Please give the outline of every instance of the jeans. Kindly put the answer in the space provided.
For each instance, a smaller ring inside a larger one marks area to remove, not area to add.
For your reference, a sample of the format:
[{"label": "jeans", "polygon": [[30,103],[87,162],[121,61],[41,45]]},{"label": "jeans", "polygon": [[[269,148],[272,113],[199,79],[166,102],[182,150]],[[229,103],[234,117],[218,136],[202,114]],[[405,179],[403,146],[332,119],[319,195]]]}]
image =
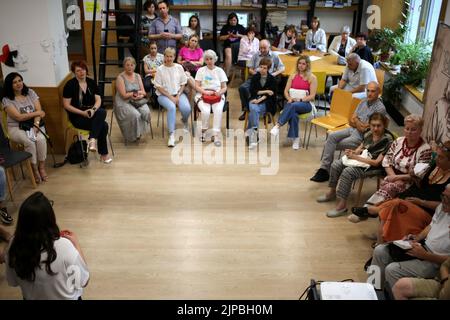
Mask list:
[{"label": "jeans", "polygon": [[248,121],[248,125],[247,129],[258,129],[259,125],[259,121],[260,117],[264,115],[266,112],[266,104],[263,102],[259,104],[250,103],[249,106],[250,111],[249,114]]},{"label": "jeans", "polygon": [[87,118],[77,114],[72,113],[68,113],[70,121],[77,129],[90,130],[89,139],[93,138],[98,140],[98,151],[100,155],[108,155],[107,141],[107,137],[109,129],[108,124],[105,120],[107,113],[104,108],[99,108],[94,114],[93,118]]},{"label": "jeans", "polygon": [[[176,118],[176,106],[167,96],[161,95],[158,98],[158,102],[161,106],[167,110],[167,123],[169,134],[173,134],[175,130]],[[191,112],[191,107],[188,99],[186,94],[182,93],[179,98],[179,102],[178,107],[182,115],[182,119],[183,123],[187,122]]]},{"label": "jeans", "polygon": [[250,90],[251,79],[247,79],[239,88],[239,93],[242,107],[242,111],[247,111],[249,110]]},{"label": "jeans", "polygon": [[286,105],[283,110],[278,120],[279,125],[283,125],[289,121],[289,125],[288,136],[290,138],[299,138],[299,122],[298,115],[311,112],[312,107],[310,102],[293,102]]}]

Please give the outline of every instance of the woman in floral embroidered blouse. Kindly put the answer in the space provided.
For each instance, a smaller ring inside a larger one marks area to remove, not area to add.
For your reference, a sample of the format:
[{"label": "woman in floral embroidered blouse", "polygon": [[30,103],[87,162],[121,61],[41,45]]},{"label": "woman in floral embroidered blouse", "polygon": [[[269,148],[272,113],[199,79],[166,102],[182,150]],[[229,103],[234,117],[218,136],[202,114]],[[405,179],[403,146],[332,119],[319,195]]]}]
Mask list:
[{"label": "woman in floral embroidered blouse", "polygon": [[[410,185],[412,181],[414,173],[414,168],[417,163],[429,163],[431,159],[431,148],[421,137],[423,122],[422,116],[412,114],[405,117],[404,122],[404,136],[397,139],[392,144],[384,159],[382,164],[385,169],[387,175],[381,184],[379,190],[366,202],[376,205],[382,202],[395,198],[397,194],[406,190]],[[419,174],[418,178],[423,178],[424,170],[422,176]]]}]

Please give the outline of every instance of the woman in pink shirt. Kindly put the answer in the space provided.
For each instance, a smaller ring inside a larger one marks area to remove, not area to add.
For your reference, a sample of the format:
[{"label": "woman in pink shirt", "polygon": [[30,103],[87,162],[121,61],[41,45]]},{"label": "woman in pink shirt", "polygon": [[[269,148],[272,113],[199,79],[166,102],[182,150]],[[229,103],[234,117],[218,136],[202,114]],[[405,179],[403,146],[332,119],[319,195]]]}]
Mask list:
[{"label": "woman in pink shirt", "polygon": [[311,73],[311,62],[309,56],[303,55],[297,59],[297,71],[289,77],[284,91],[284,95],[287,101],[287,103],[279,117],[277,124],[271,129],[271,134],[275,136],[279,135],[279,128],[288,122],[289,124],[288,138],[293,139],[292,149],[298,150],[300,141],[299,134],[299,122],[298,115],[311,112],[312,108],[311,100],[314,102],[317,88],[317,79],[315,75]]},{"label": "woman in pink shirt", "polygon": [[247,34],[241,38],[238,57],[238,64],[245,68],[247,61],[251,60],[252,56],[257,53],[259,52],[259,39],[255,37],[256,33],[256,31],[255,27],[249,27],[247,30]]},{"label": "woman in pink shirt", "polygon": [[178,59],[177,57],[177,62],[182,65],[184,69],[190,73],[194,78],[197,71],[203,64],[203,50],[199,46],[199,38],[196,34],[189,36],[188,46],[183,47],[179,52]]}]

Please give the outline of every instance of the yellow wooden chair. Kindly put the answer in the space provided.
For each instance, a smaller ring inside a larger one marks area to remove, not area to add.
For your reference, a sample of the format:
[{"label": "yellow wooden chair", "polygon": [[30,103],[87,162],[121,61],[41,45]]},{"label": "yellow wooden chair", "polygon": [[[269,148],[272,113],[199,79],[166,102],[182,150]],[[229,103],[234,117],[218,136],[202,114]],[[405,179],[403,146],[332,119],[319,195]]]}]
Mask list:
[{"label": "yellow wooden chair", "polygon": [[326,72],[313,72],[317,79],[317,87],[316,96],[318,97],[318,101],[317,106],[319,106],[321,101],[321,97],[323,97],[325,114],[326,116],[327,112],[326,103],[327,101],[325,91],[326,85],[326,81],[327,77]]},{"label": "yellow wooden chair", "polygon": [[334,92],[330,107],[330,111],[328,115],[312,119],[311,124],[309,131],[307,146],[309,145],[310,138],[312,127],[312,125],[318,126],[328,130],[336,128],[343,126],[348,123],[349,119],[349,114],[351,114],[352,102],[352,93],[341,89],[336,89]]},{"label": "yellow wooden chair", "polygon": [[330,129],[327,130],[327,134],[329,134],[335,131],[338,131],[343,129],[350,128],[350,127],[349,123],[351,118],[359,104],[362,100],[354,97],[352,98],[351,107],[349,111],[350,112],[348,115],[348,123],[342,126]]}]

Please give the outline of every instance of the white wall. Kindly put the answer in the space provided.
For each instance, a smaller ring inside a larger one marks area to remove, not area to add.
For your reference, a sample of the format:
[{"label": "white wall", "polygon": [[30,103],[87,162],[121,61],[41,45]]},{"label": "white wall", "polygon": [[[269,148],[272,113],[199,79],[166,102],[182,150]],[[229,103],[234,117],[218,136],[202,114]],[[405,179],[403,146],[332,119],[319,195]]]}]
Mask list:
[{"label": "white wall", "polygon": [[[69,73],[67,57],[67,48],[61,45],[59,40],[64,31],[64,25],[62,9],[62,5],[60,0],[41,0],[38,6],[34,1],[26,0],[16,0],[12,1],[2,1],[0,13],[0,47],[6,44],[17,47],[19,54],[26,55],[28,71],[19,72],[23,75],[25,83],[29,86],[54,87]],[[2,70],[3,76],[17,70],[2,64]],[[49,45],[46,52],[41,45],[41,41]]]}]

